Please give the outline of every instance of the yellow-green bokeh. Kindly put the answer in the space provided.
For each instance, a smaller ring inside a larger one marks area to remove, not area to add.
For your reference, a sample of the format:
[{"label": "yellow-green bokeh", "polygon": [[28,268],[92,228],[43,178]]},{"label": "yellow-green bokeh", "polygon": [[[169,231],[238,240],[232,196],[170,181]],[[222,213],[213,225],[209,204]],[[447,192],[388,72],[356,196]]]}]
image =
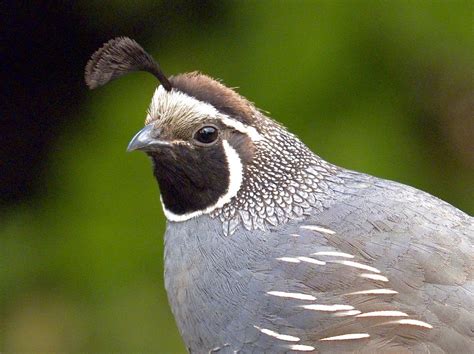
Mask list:
[{"label": "yellow-green bokeh", "polygon": [[[439,196],[468,212],[473,213],[473,158],[452,141],[442,114],[430,114],[429,108],[438,109],[437,93],[472,84],[473,40],[472,23],[473,6],[471,1],[246,1],[226,3],[228,11],[218,24],[203,28],[188,26],[163,40],[157,30],[144,45],[159,61],[168,74],[198,70],[222,79],[292,130],[319,155],[342,166],[410,184]],[[48,183],[44,187],[44,197],[4,213],[0,222],[0,306],[0,351],[100,352],[144,352],[181,353],[185,351],[168,307],[163,282],[163,234],[165,222],[159,201],[159,192],[146,155],[125,152],[128,141],[142,125],[148,103],[156,84],[153,78],[142,73],[126,77],[90,93],[80,110],[70,115],[81,117],[72,129],[58,138],[47,162]],[[125,0],[108,4],[117,14],[138,11]],[[113,11],[103,18],[93,12],[88,19],[98,24],[114,16]],[[84,2],[84,9],[94,8],[99,2]],[[470,122],[461,120],[458,124],[469,126]],[[435,87],[429,86],[431,76]]]}]

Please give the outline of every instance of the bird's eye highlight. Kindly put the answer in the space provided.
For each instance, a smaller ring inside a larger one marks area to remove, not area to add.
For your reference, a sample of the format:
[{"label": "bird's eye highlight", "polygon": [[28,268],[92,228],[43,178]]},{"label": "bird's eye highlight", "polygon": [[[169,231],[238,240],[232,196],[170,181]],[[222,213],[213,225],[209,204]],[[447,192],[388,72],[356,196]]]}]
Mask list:
[{"label": "bird's eye highlight", "polygon": [[194,135],[194,139],[198,142],[202,144],[210,144],[216,141],[218,137],[218,131],[216,127],[210,126],[206,126],[204,127],[199,129]]}]

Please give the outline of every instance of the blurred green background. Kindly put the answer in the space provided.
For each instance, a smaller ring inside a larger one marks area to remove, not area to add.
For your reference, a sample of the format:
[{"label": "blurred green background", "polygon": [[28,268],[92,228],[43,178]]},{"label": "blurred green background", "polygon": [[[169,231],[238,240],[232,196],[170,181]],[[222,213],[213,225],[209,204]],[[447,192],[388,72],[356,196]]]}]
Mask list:
[{"label": "blurred green background", "polygon": [[[169,309],[163,284],[163,233],[165,223],[149,161],[144,154],[124,152],[130,138],[141,128],[156,81],[146,73],[132,75],[89,93],[82,81],[82,71],[89,55],[105,41],[120,34],[133,37],[158,59],[167,74],[198,70],[223,80],[292,130],[320,156],[338,165],[409,184],[431,193],[472,214],[474,210],[473,25],[473,1],[259,1],[207,2],[106,1],[90,0],[67,5],[46,4],[44,8],[22,8],[15,16],[33,17],[38,25],[23,39],[11,27],[12,43],[35,42],[36,35],[44,36],[26,52],[35,75],[51,78],[51,85],[39,85],[40,89],[23,91],[25,104],[43,104],[49,112],[42,126],[41,110],[31,106],[23,123],[1,133],[37,129],[33,137],[46,135],[44,148],[37,150],[24,135],[11,144],[11,159],[0,161],[3,173],[14,173],[19,164],[9,163],[22,154],[31,159],[18,172],[27,182],[21,185],[16,177],[4,185],[5,195],[0,212],[0,351],[14,352],[160,352],[181,353],[185,351]],[[54,66],[47,61],[33,63],[36,50],[42,50],[57,37],[66,36],[64,43],[53,50]],[[25,105],[18,103],[11,108],[12,118]],[[21,94],[8,100],[14,104]],[[52,31],[40,32],[45,25]]]}]

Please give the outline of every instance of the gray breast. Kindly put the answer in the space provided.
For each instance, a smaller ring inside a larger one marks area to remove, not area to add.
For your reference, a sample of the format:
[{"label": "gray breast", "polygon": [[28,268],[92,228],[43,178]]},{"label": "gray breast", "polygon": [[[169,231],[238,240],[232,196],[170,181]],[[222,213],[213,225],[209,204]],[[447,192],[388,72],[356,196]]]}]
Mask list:
[{"label": "gray breast", "polygon": [[170,303],[184,341],[191,352],[280,352],[295,351],[344,352],[405,351],[428,352],[471,352],[474,348],[474,241],[474,228],[472,218],[443,202],[420,191],[391,182],[375,180],[368,187],[351,196],[341,195],[340,201],[316,215],[310,215],[278,227],[251,231],[240,227],[231,237],[223,234],[221,220],[203,216],[181,223],[168,223],[165,244],[165,280]]}]

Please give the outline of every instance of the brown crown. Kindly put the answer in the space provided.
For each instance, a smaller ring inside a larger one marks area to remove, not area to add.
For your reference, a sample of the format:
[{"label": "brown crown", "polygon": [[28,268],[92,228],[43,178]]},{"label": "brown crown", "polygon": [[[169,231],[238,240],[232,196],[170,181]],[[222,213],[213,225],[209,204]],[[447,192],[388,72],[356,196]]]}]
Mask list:
[{"label": "brown crown", "polygon": [[208,76],[197,72],[192,72],[171,77],[170,80],[172,87],[180,91],[201,101],[209,103],[221,112],[230,116],[246,124],[252,124],[254,121],[255,108],[252,103],[234,91]]}]

